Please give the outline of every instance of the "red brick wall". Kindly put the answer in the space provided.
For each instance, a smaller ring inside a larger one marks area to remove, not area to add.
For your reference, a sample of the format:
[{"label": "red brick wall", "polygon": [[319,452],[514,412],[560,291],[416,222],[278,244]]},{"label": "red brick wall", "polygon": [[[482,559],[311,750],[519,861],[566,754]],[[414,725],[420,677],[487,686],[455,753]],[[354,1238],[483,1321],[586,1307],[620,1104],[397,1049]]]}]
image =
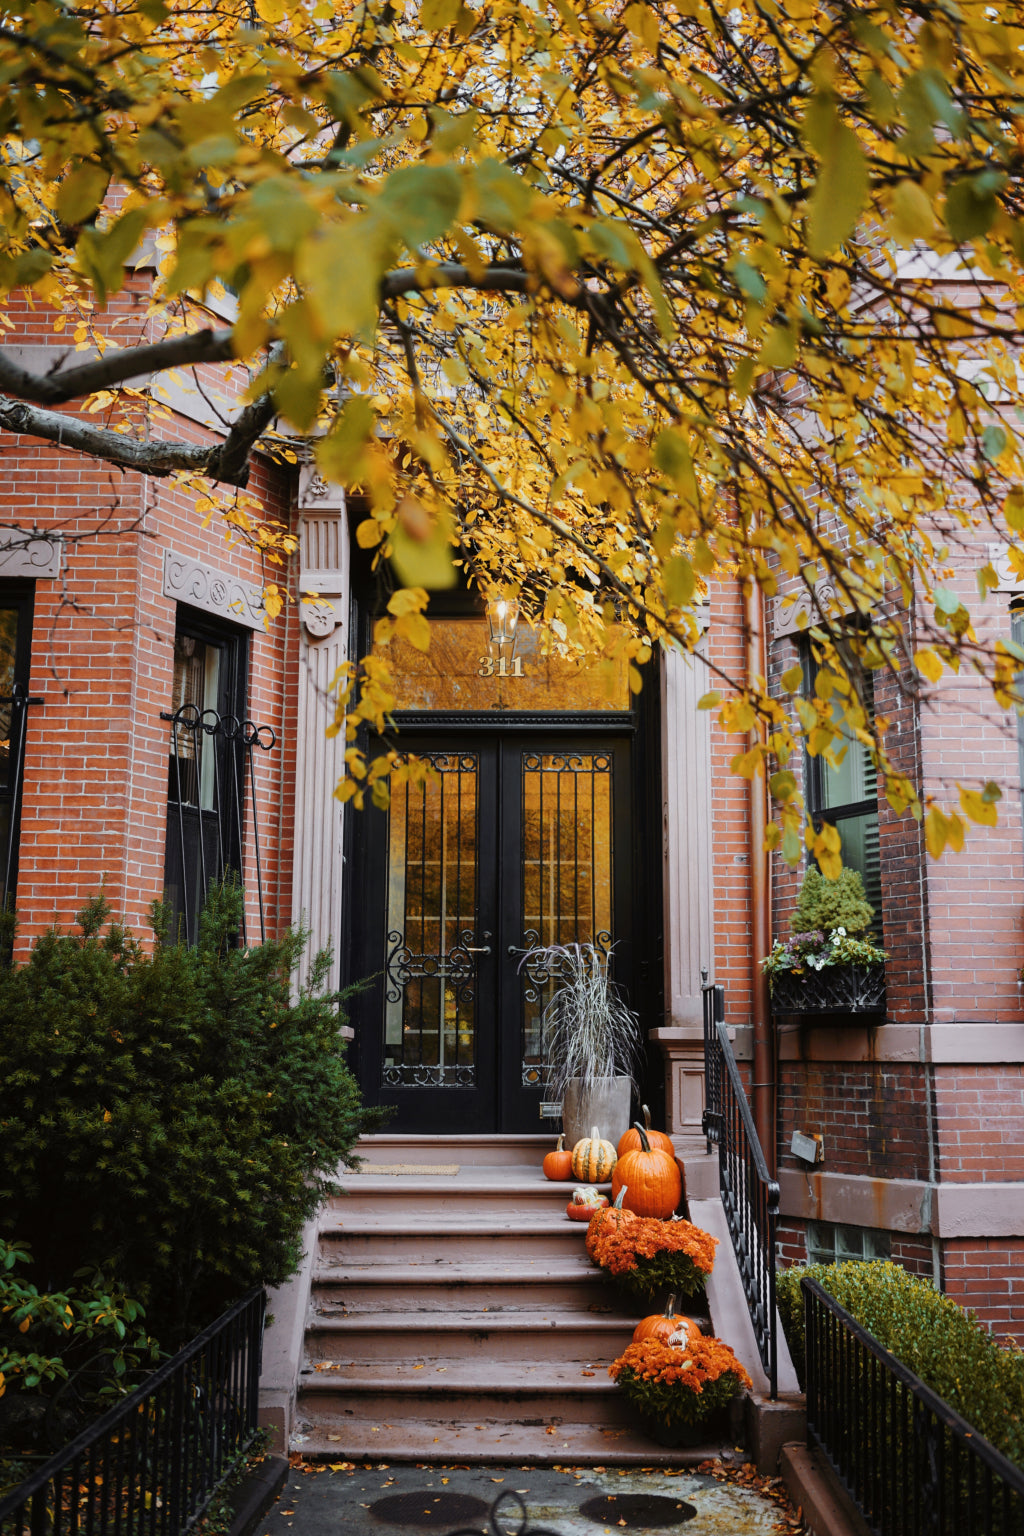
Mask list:
[{"label": "red brick wall", "polygon": [[[718,724],[717,713],[713,716],[711,732],[712,776],[712,869],[708,873],[713,882],[715,912],[715,980],[725,985],[727,1021],[732,1024],[749,1022],[751,1003],[751,965],[749,827],[748,783],[729,772],[731,759],[748,748],[745,737],[728,733]],[[710,660],[729,678],[742,682],[746,674],[742,595],[736,583],[724,582],[711,586]],[[706,686],[728,695],[728,683],[711,673]]]},{"label": "red brick wall", "polygon": [[827,1064],[782,1062],[780,1066],[778,1098],[779,1168],[807,1169],[789,1150],[794,1130],[824,1135],[827,1169],[831,1173],[889,1178],[928,1179],[929,1172],[926,1075],[922,1065],[901,1063]]},{"label": "red brick wall", "polygon": [[943,1244],[944,1290],[961,1305],[976,1312],[981,1320],[998,1336],[1008,1335],[1020,1342],[1024,1341],[1024,1237],[1018,1238],[967,1239]]},{"label": "red brick wall", "polygon": [[1000,1182],[1024,1180],[1024,1066],[1017,1064],[981,1065],[956,1065],[934,1068],[936,1113],[941,1156],[941,1176],[944,1182]]},{"label": "red brick wall", "polygon": [[[190,495],[169,481],[116,471],[83,455],[7,434],[0,437],[0,463],[6,482],[5,520],[70,534],[63,578],[35,582],[31,691],[46,701],[29,711],[18,875],[19,953],[54,920],[67,927],[87,898],[104,886],[110,905],[142,936],[148,936],[148,905],[163,892],[169,726],[158,717],[171,701],[176,602],[162,595],[162,555],[168,547],[231,573],[256,588],[282,577],[224,526],[216,516],[206,529]],[[278,742],[271,754],[256,753],[257,800],[268,933],[279,933],[290,919],[296,689],[294,671],[295,619],[282,616],[265,632],[251,633],[248,713],[255,722],[272,726]],[[248,490],[262,517],[288,523],[289,472],[257,460]],[[31,308],[16,294],[8,311],[19,327],[6,341],[67,346],[73,329],[54,335],[52,311]],[[145,331],[146,274],[139,274],[113,302],[102,321],[128,320],[114,332],[123,346]],[[252,826],[248,820],[245,853],[248,932],[260,933]],[[205,429],[179,417],[160,424],[160,431],[184,441],[208,441]]]}]

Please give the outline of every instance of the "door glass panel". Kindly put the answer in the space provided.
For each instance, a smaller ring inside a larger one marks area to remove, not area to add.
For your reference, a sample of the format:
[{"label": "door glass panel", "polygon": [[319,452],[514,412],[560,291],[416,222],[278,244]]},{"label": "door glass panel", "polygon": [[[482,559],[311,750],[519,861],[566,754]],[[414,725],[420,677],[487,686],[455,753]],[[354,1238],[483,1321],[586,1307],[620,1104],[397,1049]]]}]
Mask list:
[{"label": "door glass panel", "polygon": [[429,651],[423,652],[396,636],[378,651],[387,657],[399,686],[397,707],[404,710],[540,712],[563,711],[628,711],[631,707],[625,658],[603,661],[585,669],[553,651],[543,654],[538,633],[527,625],[519,625],[513,647],[492,648],[487,623],[478,617],[431,620]]},{"label": "door glass panel", "polygon": [[[528,753],[522,753],[522,873],[523,951],[543,946],[593,943],[607,952],[613,937],[612,884],[612,755],[607,752],[573,753]],[[544,964],[527,961],[522,966],[522,1084],[526,1087],[544,1086],[543,1011],[556,982]]]},{"label": "door glass panel", "polygon": [[425,785],[403,784],[393,793],[389,815],[386,1001],[382,1086],[471,1087],[476,1085],[477,950],[487,939],[477,938],[479,757],[475,752],[425,754],[436,773]]}]

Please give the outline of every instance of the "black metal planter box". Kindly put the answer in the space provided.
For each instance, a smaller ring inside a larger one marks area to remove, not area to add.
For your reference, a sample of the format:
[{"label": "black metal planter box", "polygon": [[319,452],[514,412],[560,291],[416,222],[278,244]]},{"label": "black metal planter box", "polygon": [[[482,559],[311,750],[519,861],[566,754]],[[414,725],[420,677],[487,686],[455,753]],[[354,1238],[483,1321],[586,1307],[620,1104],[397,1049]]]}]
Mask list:
[{"label": "black metal planter box", "polygon": [[830,965],[819,971],[808,969],[801,974],[781,973],[771,980],[771,1005],[773,1014],[801,1014],[827,1015],[836,1020],[842,1015],[872,1016],[876,1019],[885,1014],[886,998],[884,965]]}]

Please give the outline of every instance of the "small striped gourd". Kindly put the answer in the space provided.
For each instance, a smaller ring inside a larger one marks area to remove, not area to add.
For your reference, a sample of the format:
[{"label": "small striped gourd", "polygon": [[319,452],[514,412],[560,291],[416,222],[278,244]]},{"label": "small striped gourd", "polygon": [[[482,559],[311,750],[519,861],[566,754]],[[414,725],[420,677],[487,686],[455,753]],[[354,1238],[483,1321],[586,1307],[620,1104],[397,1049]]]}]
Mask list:
[{"label": "small striped gourd", "polygon": [[594,1126],[589,1137],[582,1138],[575,1144],[572,1154],[572,1173],[574,1178],[584,1183],[596,1183],[605,1181],[610,1178],[616,1162],[616,1151],[612,1142],[600,1138],[598,1127]]}]

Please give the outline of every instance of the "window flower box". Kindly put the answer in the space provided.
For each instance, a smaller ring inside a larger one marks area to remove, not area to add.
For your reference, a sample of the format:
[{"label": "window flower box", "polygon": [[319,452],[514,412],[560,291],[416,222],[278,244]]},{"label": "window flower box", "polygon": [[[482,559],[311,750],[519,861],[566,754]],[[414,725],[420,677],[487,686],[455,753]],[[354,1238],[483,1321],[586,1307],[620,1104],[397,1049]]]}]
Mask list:
[{"label": "window flower box", "polygon": [[773,1014],[791,1014],[884,1016],[886,1002],[884,952],[869,941],[849,936],[843,927],[837,927],[827,937],[819,931],[795,934],[789,940],[776,942],[762,966],[769,977]]}]

